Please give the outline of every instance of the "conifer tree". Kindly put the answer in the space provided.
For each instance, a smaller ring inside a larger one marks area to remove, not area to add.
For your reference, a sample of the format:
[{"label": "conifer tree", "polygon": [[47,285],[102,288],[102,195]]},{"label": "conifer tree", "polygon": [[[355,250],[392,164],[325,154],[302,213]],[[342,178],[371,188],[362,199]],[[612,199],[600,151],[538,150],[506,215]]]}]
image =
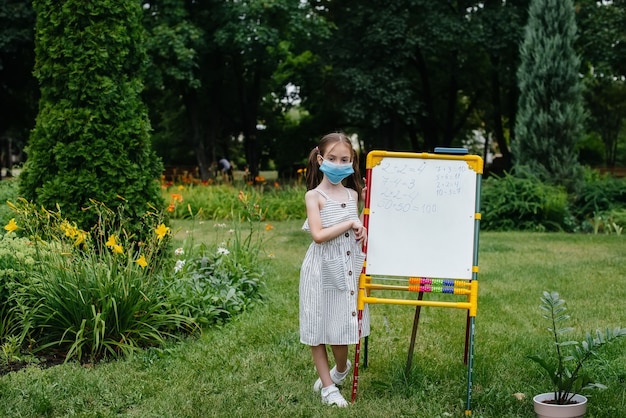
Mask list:
[{"label": "conifer tree", "polygon": [[33,6],[37,16],[35,37],[36,49],[35,75],[39,81],[41,92],[38,116],[27,147],[27,161],[20,177],[20,192],[23,197],[53,210],[58,203],[63,214],[83,228],[90,228],[96,221],[96,212],[83,210],[93,199],[113,209],[123,205],[125,219],[131,220],[129,229],[148,209],[150,204],[161,205],[158,181],[163,166],[150,146],[150,127],[146,105],[141,100],[143,69],[146,59],[140,2],[133,0],[64,0],[34,0]]},{"label": "conifer tree", "polygon": [[574,189],[581,175],[581,170],[577,155],[576,145],[582,134],[584,116],[582,86],[579,75],[580,61],[574,50],[574,44],[576,33],[575,10],[572,0],[532,0],[529,7],[529,17],[521,50],[521,64],[518,70],[518,82],[520,90],[519,106],[516,122],[516,140],[512,145],[516,167],[527,169],[539,176],[544,181]]}]

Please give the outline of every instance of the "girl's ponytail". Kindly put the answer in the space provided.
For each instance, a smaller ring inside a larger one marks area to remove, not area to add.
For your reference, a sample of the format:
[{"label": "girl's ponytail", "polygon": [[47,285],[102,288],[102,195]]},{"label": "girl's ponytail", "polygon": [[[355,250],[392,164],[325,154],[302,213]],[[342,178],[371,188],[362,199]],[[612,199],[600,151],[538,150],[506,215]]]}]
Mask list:
[{"label": "girl's ponytail", "polygon": [[310,190],[316,188],[322,180],[322,174],[319,168],[317,161],[317,157],[320,152],[317,145],[310,153],[308,158],[306,170],[306,182],[307,190]]}]

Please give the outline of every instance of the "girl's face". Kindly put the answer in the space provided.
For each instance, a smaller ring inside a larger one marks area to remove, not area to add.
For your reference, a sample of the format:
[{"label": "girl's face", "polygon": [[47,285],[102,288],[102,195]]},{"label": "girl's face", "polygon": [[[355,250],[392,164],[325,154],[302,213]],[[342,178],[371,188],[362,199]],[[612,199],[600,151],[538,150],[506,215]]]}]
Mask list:
[{"label": "girl's face", "polygon": [[323,160],[326,160],[333,163],[338,164],[350,164],[352,161],[352,151],[350,147],[346,144],[342,142],[338,142],[330,146],[325,155],[318,155],[318,164],[321,164]]}]

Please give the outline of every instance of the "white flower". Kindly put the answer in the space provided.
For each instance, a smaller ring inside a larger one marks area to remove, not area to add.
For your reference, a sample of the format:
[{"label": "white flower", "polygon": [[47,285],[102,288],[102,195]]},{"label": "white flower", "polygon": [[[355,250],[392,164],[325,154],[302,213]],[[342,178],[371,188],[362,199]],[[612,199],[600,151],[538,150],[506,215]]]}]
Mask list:
[{"label": "white flower", "polygon": [[222,254],[227,255],[231,252],[229,250],[223,247],[218,247],[217,252],[217,254]]},{"label": "white flower", "polygon": [[182,248],[176,248],[176,250],[174,252],[175,255],[178,256],[184,255],[184,249]]},{"label": "white flower", "polygon": [[185,260],[177,260],[174,268],[174,272],[176,273],[180,271],[183,267],[185,264]]},{"label": "white flower", "polygon": [[233,229],[231,229],[227,232],[230,234],[234,234],[235,230]]}]

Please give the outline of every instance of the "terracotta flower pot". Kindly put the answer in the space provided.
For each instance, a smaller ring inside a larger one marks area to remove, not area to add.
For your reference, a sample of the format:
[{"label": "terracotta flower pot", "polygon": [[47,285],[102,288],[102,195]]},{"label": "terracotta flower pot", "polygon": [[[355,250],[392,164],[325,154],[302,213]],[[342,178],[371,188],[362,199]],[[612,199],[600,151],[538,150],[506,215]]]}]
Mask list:
[{"label": "terracotta flower pot", "polygon": [[538,394],[533,398],[534,408],[537,418],[583,418],[586,412],[587,400],[586,396],[575,394],[572,399],[575,403],[564,405],[553,404],[544,402],[545,401],[549,401],[554,399],[554,392]]}]

